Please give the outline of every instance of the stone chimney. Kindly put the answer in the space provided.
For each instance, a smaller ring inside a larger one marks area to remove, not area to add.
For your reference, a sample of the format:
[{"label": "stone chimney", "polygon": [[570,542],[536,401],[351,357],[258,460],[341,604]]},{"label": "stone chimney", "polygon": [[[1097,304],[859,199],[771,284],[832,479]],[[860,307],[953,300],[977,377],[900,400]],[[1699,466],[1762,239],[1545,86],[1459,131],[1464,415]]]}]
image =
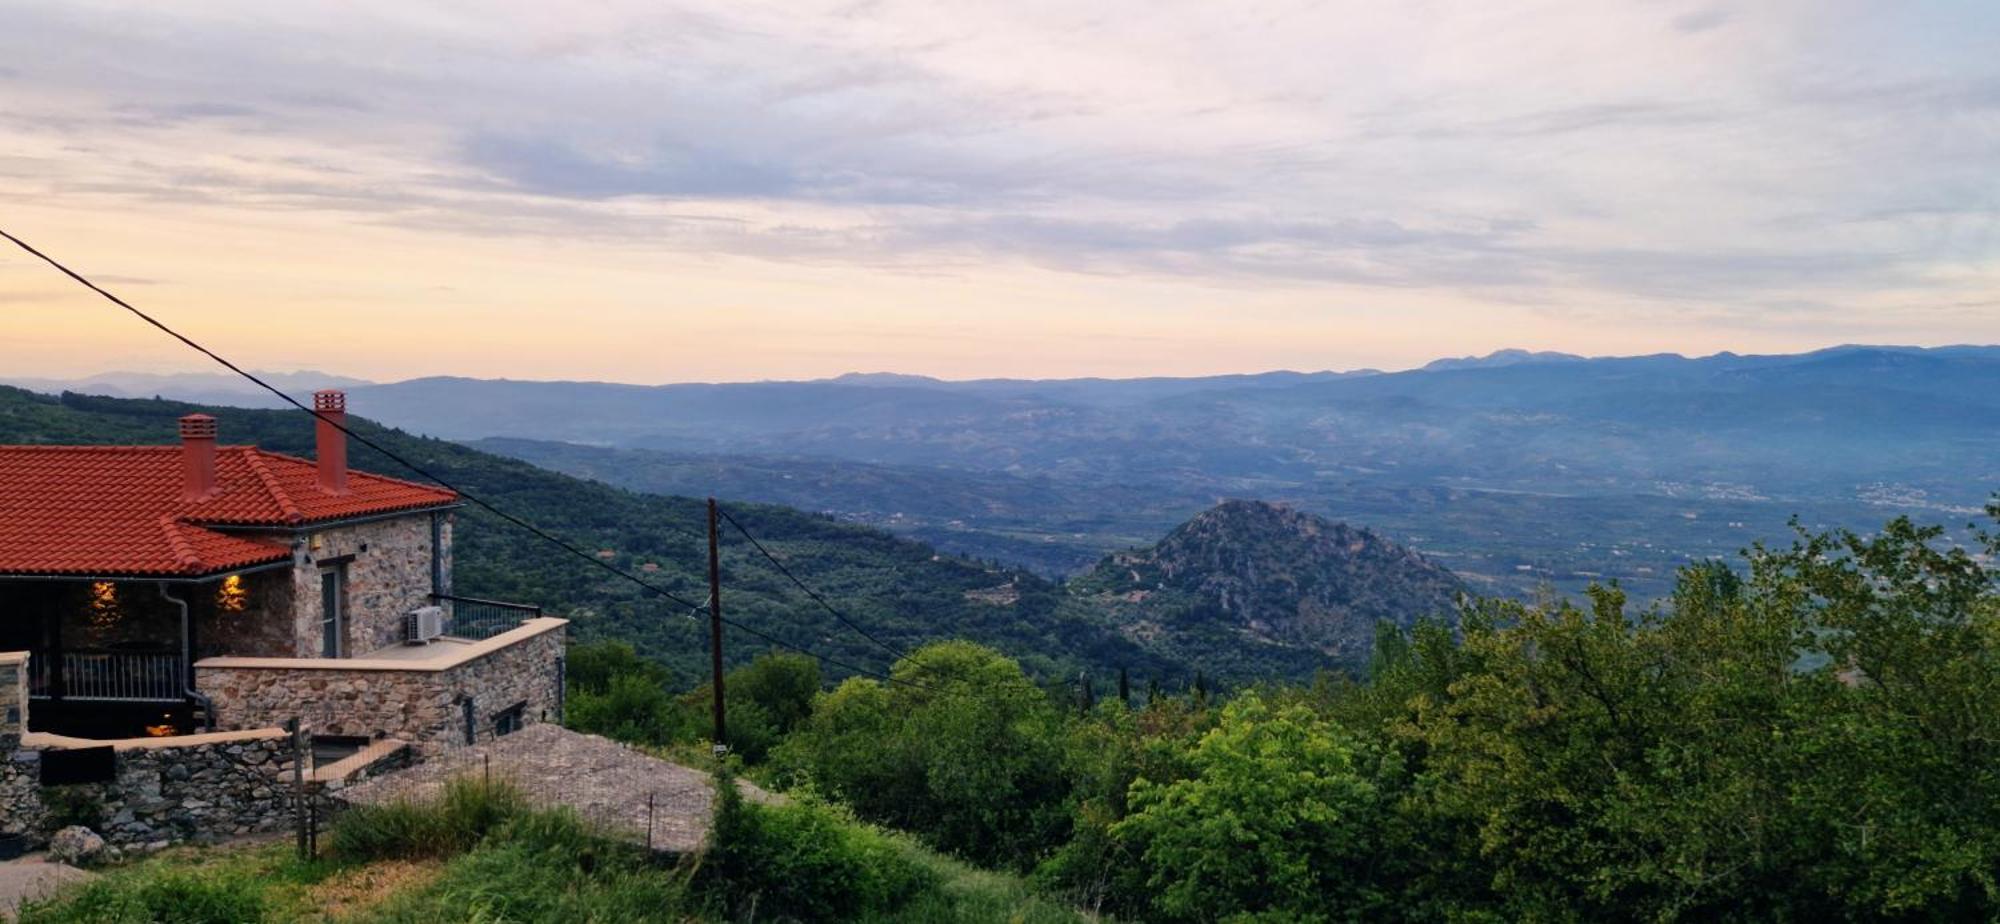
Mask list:
[{"label": "stone chimney", "polygon": [[314,393],[314,409],[318,416],[316,423],[316,452],[319,489],[332,494],[346,494],[348,490],[348,476],[346,435],[340,428],[346,425],[345,409],[346,397],[342,390],[322,390]]},{"label": "stone chimney", "polygon": [[183,500],[190,502],[196,502],[212,498],[217,492],[216,453],[217,424],[212,416],[197,413],[179,417],[179,431],[182,441],[182,455],[184,463],[184,483]]}]

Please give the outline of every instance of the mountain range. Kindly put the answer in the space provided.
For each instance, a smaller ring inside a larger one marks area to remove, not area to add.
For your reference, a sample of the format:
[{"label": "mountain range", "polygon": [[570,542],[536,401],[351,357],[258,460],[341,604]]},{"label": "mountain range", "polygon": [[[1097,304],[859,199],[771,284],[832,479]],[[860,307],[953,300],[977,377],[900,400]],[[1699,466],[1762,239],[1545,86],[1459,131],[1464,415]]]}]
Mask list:
[{"label": "mountain range", "polygon": [[397,427],[456,440],[625,488],[672,494],[715,493],[800,507],[920,539],[945,551],[1059,578],[1088,571],[1108,552],[1148,543],[1226,497],[1255,497],[1370,526],[1450,567],[1484,593],[1576,592],[1592,581],[1617,579],[1641,599],[1665,593],[1673,567],[1763,541],[1785,541],[1794,515],[1806,525],[1870,528],[1896,513],[1956,526],[2000,485],[2000,347],[1851,346],[1794,355],[1586,357],[1515,349],[1398,372],[1285,372],[1194,378],[951,381],[878,372],[818,381],[650,386],[441,378],[349,387],[356,406]]}]

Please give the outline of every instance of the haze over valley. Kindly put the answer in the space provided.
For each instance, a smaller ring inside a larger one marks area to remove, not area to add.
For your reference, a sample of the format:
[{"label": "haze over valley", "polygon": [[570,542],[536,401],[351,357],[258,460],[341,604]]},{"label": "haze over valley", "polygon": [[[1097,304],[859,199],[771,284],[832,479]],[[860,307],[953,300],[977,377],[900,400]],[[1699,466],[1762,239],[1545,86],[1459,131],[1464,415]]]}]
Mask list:
[{"label": "haze over valley", "polygon": [[[956,553],[1060,578],[1090,570],[1106,553],[1145,545],[1226,498],[1268,500],[1382,532],[1450,567],[1478,591],[1517,597],[1615,579],[1643,600],[1665,593],[1678,566],[1764,542],[1788,543],[1794,514],[1809,528],[1870,528],[1896,513],[1957,528],[1976,514],[2000,476],[2000,347],[1846,347],[1794,355],[1589,357],[1511,350],[1399,372],[1284,372],[1200,378],[945,381],[921,376],[858,374],[820,381],[663,385],[430,378],[378,384],[302,372],[282,381],[289,388],[342,383],[380,421],[638,491],[772,502],[890,529]],[[30,387],[268,405],[225,379],[107,375],[84,381],[23,381]]]}]

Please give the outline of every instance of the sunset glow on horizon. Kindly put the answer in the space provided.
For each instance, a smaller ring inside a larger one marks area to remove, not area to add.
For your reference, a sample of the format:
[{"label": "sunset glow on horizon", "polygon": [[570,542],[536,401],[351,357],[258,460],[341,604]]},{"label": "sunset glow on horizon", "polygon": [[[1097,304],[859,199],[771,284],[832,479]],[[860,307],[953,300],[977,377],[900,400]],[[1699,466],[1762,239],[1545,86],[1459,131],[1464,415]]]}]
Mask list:
[{"label": "sunset glow on horizon", "polygon": [[[661,382],[820,377],[890,370],[950,378],[1185,375],[1289,369],[1399,368],[1507,347],[1592,354],[1790,352],[1846,343],[2000,343],[2000,60],[2000,16],[1975,6],[1542,3],[1531,16],[1476,5],[1271,7],[1252,17],[1217,7],[970,5],[947,17],[930,5],[889,2],[816,8],[613,4],[589,10],[225,5],[195,10],[109,3],[0,6],[1,226],[246,365],[392,380],[429,375]],[[106,371],[212,371],[203,360],[11,247],[0,253],[0,332],[10,376],[68,377]]]}]

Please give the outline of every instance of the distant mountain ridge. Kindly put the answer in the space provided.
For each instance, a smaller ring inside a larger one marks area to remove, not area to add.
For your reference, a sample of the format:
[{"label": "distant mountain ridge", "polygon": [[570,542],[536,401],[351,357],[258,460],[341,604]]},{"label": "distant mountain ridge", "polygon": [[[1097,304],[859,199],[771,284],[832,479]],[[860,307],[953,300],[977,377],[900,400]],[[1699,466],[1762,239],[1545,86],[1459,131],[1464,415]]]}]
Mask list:
[{"label": "distant mountain ridge", "polygon": [[1426,616],[1453,622],[1469,589],[1454,573],[1419,554],[1367,530],[1267,502],[1232,499],[1199,514],[1149,548],[1109,555],[1092,572],[1071,581],[1070,593],[1104,608],[1132,639],[1171,656],[1183,656],[1227,640],[1307,650],[1351,666],[1368,656],[1378,622],[1407,627]]},{"label": "distant mountain ridge", "polygon": [[1761,541],[1786,542],[1791,515],[1815,526],[1871,529],[1898,512],[1950,524],[1984,503],[2000,480],[2000,347],[1848,346],[1805,354],[1611,357],[1334,376],[1287,372],[1232,379],[1113,382],[945,382],[919,377],[860,376],[837,382],[656,387],[440,380],[357,389],[357,401],[409,427],[463,440],[506,435],[492,449],[627,487],[697,494],[717,489],[823,511],[907,534],[969,556],[1024,565],[1050,578],[1086,571],[1106,552],[1149,542],[1222,498],[1252,496],[1360,518],[1435,555],[1483,591],[1528,596],[1549,585],[1572,594],[1592,581],[1617,579],[1641,601],[1667,592],[1674,567]]},{"label": "distant mountain ridge", "polygon": [[1586,357],[1574,354],[1549,351],[1536,352],[1513,348],[1497,350],[1484,356],[1472,356],[1457,358],[1442,358],[1429,362],[1420,368],[1424,371],[1435,371],[1474,368],[1497,368],[1528,363],[1580,362],[1587,361]]},{"label": "distant mountain ridge", "polygon": [[[229,372],[147,373],[112,371],[71,379],[0,376],[0,383],[43,393],[72,392],[122,398],[166,398],[197,403],[250,407],[281,407],[283,403],[252,382]],[[312,391],[327,388],[350,388],[378,384],[365,379],[310,370],[283,372],[252,370],[255,375],[301,401],[308,401]]]}]

